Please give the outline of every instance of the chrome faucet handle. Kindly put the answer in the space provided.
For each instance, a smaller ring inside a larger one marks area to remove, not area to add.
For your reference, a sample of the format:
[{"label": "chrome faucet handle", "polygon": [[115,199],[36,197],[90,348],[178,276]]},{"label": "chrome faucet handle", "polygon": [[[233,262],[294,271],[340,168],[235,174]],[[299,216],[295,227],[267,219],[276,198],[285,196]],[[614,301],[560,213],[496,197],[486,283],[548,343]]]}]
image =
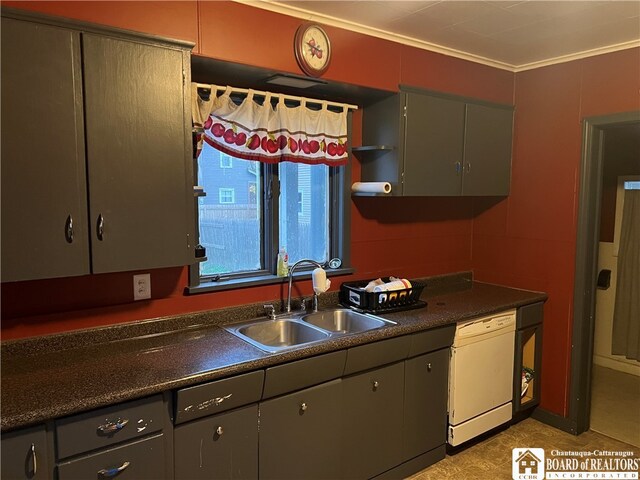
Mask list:
[{"label": "chrome faucet handle", "polygon": [[300,302],[300,305],[299,310],[302,312],[306,312],[307,310],[307,299],[303,298],[302,298]]},{"label": "chrome faucet handle", "polygon": [[269,319],[274,320],[276,317],[275,313],[275,309],[273,305],[271,304],[264,304],[263,307]]}]

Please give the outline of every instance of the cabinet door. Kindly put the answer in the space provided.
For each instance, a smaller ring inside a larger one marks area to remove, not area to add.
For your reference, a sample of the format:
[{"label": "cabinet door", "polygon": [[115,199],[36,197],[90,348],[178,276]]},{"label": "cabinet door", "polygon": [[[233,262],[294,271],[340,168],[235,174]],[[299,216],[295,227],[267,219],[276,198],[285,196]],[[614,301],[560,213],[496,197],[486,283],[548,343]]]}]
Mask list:
[{"label": "cabinet door", "polygon": [[343,440],[344,450],[342,459],[344,478],[353,479],[370,478],[400,464],[402,460],[402,434],[404,373],[404,361],[343,379]]},{"label": "cabinet door", "polygon": [[258,479],[258,406],[251,406],[206,418],[176,427],[174,432],[175,458],[175,480],[226,479]]},{"label": "cabinet door", "polygon": [[1,442],[1,479],[13,480],[27,479],[32,480],[43,480],[52,478],[52,470],[49,460],[45,427],[40,426],[3,434]]},{"label": "cabinet door", "polygon": [[[341,406],[341,380],[335,380],[324,384],[260,403],[259,468],[261,479],[335,479],[340,477],[340,456],[342,451],[339,433],[342,427]],[[356,450],[360,447],[349,450]]]},{"label": "cabinet door", "polygon": [[508,195],[510,191],[512,144],[513,112],[511,108],[492,107],[467,103],[466,112],[466,125],[465,130],[463,195],[488,196],[497,196]]},{"label": "cabinet door", "polygon": [[460,195],[462,182],[461,164],[463,155],[465,106],[463,102],[415,93],[406,93],[406,114],[404,147],[403,196],[433,195],[438,196],[453,196]]},{"label": "cabinet door", "polygon": [[446,443],[448,381],[449,349],[447,348],[407,360],[405,364],[404,428],[403,439],[403,462],[413,458]]},{"label": "cabinet door", "polygon": [[190,216],[187,187],[189,163],[185,157],[185,127],[183,79],[183,51],[84,33],[83,40],[87,158],[90,199],[90,218],[93,273],[98,273],[183,265],[188,264],[188,220]]},{"label": "cabinet door", "polygon": [[88,238],[86,224],[86,192],[79,34],[73,31],[6,18],[2,18],[1,143],[1,244],[2,282],[89,274]]}]

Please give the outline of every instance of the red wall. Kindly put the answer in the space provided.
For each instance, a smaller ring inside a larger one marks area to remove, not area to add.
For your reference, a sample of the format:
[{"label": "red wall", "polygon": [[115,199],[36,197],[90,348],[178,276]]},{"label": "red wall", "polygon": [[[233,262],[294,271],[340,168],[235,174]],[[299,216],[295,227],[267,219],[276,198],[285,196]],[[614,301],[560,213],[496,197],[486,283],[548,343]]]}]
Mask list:
[{"label": "red wall", "polygon": [[[175,268],[151,271],[153,300],[133,303],[132,298],[132,272],[6,284],[2,284],[2,335],[4,339],[25,337],[273,299],[282,297],[283,287],[279,285],[189,296],[183,294],[187,279],[187,268]],[[292,44],[295,31],[301,20],[231,2],[3,2],[4,5],[27,9],[198,42],[194,52],[207,56],[300,74],[294,58]],[[391,274],[413,277],[471,269],[473,209],[470,199],[364,199],[352,203],[352,262],[357,271],[357,275],[335,279],[333,285],[336,290],[342,281]],[[331,65],[325,75],[328,79],[390,90],[403,83],[508,103],[513,99],[513,74],[491,68],[328,26],[334,52]],[[361,111],[357,111],[354,120],[354,143],[358,145],[361,135]],[[360,179],[360,164],[353,159],[353,181]],[[302,285],[304,293],[310,293],[309,281]]]},{"label": "red wall", "polygon": [[[585,116],[638,109],[639,49],[620,52],[516,74],[335,28],[327,27],[335,53],[325,78],[384,89],[395,89],[399,83],[517,105],[511,196],[504,200],[452,198],[358,198],[352,204],[352,259],[357,275],[334,279],[334,289],[343,281],[393,273],[410,277],[474,269],[476,279],[548,292],[550,296],[545,308],[543,407],[561,415],[567,414],[578,177],[581,137],[580,120]],[[152,271],[152,301],[132,302],[132,273],[2,284],[2,338],[17,338],[273,299],[282,297],[283,286],[267,286],[191,296],[182,294],[187,281],[187,269],[177,268]],[[197,42],[193,53],[300,74],[292,52],[292,38],[301,20],[230,2],[2,2],[9,5]],[[359,110],[354,117],[354,145],[360,140],[361,114]],[[360,164],[353,158],[353,181],[360,178]],[[311,292],[307,281],[302,291]]]},{"label": "red wall", "polygon": [[518,287],[546,291],[550,295],[545,307],[542,407],[563,416],[567,416],[573,310],[574,266],[582,127],[581,120],[586,117],[640,109],[640,49],[633,49],[519,73],[515,80],[515,97],[516,111],[511,196],[492,206],[489,201],[475,203],[476,213],[473,229],[473,270],[476,279]]}]

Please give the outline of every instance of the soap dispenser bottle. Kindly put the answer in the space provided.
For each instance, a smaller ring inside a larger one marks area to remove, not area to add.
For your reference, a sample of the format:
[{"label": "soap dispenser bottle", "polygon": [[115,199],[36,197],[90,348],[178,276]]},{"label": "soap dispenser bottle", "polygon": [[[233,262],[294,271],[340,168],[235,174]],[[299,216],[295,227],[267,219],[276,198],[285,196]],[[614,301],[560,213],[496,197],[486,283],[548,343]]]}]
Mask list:
[{"label": "soap dispenser bottle", "polygon": [[282,277],[286,277],[288,274],[288,255],[284,246],[282,246],[279,251],[277,258],[277,276]]}]

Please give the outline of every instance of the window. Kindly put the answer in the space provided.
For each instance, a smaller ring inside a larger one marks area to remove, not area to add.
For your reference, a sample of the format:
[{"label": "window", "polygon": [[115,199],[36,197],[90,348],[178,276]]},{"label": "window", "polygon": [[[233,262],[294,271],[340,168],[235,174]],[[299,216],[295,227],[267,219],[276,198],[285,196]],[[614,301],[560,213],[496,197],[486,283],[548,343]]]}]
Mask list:
[{"label": "window", "polygon": [[220,158],[220,168],[233,168],[233,157],[227,154],[221,153],[219,154]]},{"label": "window", "polygon": [[231,188],[219,188],[219,203],[222,204],[234,204],[235,202],[235,189]]},{"label": "window", "polygon": [[[198,198],[199,242],[207,249],[207,260],[197,265],[196,274],[192,273],[192,285],[215,287],[216,281],[234,279],[248,282],[275,277],[276,256],[280,246],[286,246],[290,264],[307,257],[321,263],[338,256],[344,263],[347,250],[344,239],[348,233],[345,220],[345,177],[348,167],[334,167],[287,162],[270,164],[230,157],[205,143],[197,163],[198,185],[203,186],[205,192],[218,192],[217,196],[211,195]],[[232,170],[222,170],[231,164],[235,164]]]}]

